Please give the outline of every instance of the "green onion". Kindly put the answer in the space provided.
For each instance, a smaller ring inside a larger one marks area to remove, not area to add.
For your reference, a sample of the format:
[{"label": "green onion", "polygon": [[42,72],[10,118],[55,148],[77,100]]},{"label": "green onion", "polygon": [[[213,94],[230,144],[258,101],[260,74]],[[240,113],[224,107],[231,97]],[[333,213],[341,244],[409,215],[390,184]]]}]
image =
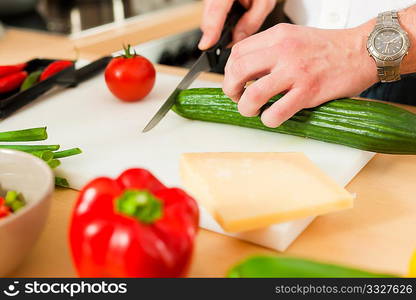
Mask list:
[{"label": "green onion", "polygon": [[59,150],[60,146],[61,145],[0,145],[0,148],[10,149],[17,150],[25,152],[42,151],[47,150],[54,151]]},{"label": "green onion", "polygon": [[71,149],[64,150],[62,151],[54,152],[54,158],[62,158],[75,155],[80,154],[82,153],[81,149],[77,148],[73,148]]},{"label": "green onion", "polygon": [[38,141],[47,139],[47,134],[46,127],[42,127],[38,128],[35,128],[20,130],[4,132],[0,132],[0,141],[10,142],[23,141]]},{"label": "green onion", "polygon": [[48,161],[47,160],[47,164],[51,167],[50,168],[54,169],[58,167],[61,163],[58,159],[53,159]]},{"label": "green onion", "polygon": [[19,193],[15,191],[11,190],[12,191],[8,191],[6,195],[5,200],[6,205],[10,205],[15,201],[18,199],[19,195]]},{"label": "green onion", "polygon": [[10,208],[11,208],[13,212],[15,212],[19,210],[25,206],[25,203],[24,202],[20,200],[17,200],[15,201],[10,204]]},{"label": "green onion", "polygon": [[67,179],[61,177],[57,177],[56,175],[55,180],[55,186],[63,187],[65,188],[69,188],[69,184],[67,180]]},{"label": "green onion", "polygon": [[13,212],[15,212],[25,206],[25,202],[22,194],[12,190],[10,191],[8,191],[5,198],[5,202],[8,207],[10,207]]},{"label": "green onion", "polygon": [[[2,144],[0,148],[17,150],[29,153],[42,159],[53,169],[57,168],[61,163],[59,159],[75,155],[82,153],[81,149],[77,148],[73,148],[61,151],[53,152],[60,149],[60,145],[6,145]],[[47,134],[46,127],[41,127],[35,128],[4,132],[0,132],[0,142],[19,142],[38,141],[47,139]],[[8,195],[8,200],[13,211],[16,211],[25,205],[22,197],[18,193],[11,191]],[[65,178],[59,177],[55,177],[55,186],[67,188],[69,187],[69,183]]]},{"label": "green onion", "polygon": [[54,153],[52,151],[47,150],[43,151],[34,151],[29,153],[40,158],[46,162],[47,162],[51,161],[54,157]]}]

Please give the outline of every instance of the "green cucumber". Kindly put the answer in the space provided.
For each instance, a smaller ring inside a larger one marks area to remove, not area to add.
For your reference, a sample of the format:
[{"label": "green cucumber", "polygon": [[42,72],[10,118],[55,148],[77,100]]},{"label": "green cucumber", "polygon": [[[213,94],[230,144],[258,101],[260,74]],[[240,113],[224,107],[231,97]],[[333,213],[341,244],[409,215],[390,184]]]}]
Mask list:
[{"label": "green cucumber", "polygon": [[[259,117],[245,117],[239,114],[236,103],[232,101],[218,88],[195,88],[181,91],[178,95],[176,102],[172,109],[181,116],[189,119],[228,124],[309,138],[331,143],[339,144],[372,152],[394,154],[416,154],[416,115],[404,109],[389,104],[372,101],[352,99],[344,99],[334,100],[314,108],[302,110],[290,119],[277,128],[270,128],[263,125]],[[276,95],[262,108],[264,109],[280,99],[283,95]]]}]

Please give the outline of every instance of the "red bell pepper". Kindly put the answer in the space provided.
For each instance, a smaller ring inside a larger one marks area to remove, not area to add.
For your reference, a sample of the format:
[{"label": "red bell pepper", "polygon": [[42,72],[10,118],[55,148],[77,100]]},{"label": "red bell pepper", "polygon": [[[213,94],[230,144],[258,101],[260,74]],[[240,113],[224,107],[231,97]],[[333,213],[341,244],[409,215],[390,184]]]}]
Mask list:
[{"label": "red bell pepper", "polygon": [[8,65],[0,66],[0,77],[2,77],[11,74],[16,73],[25,69],[27,65],[26,63],[22,63],[20,64],[12,65]]},{"label": "red bell pepper", "polygon": [[53,62],[46,67],[40,76],[40,81],[42,81],[48,78],[65,69],[72,66],[73,64],[73,62],[71,61],[63,60],[59,60]]},{"label": "red bell pepper", "polygon": [[0,93],[3,93],[10,92],[20,87],[20,86],[29,74],[25,71],[18,71],[20,72],[13,73],[0,78]]},{"label": "red bell pepper", "polygon": [[6,205],[5,200],[4,198],[0,197],[0,219],[7,216],[11,214],[11,212],[10,208]]},{"label": "red bell pepper", "polygon": [[199,213],[195,200],[179,188],[167,188],[149,172],[143,169],[129,169],[124,172],[116,179],[101,177],[90,182],[82,189],[74,209],[70,226],[69,238],[73,260],[78,273],[82,277],[180,277],[185,275],[188,269],[198,226]]}]

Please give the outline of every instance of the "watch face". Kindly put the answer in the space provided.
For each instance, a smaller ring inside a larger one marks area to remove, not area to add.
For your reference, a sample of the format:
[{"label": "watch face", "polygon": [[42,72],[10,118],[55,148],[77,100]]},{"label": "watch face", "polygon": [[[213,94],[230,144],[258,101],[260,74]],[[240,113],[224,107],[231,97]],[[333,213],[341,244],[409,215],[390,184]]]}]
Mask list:
[{"label": "watch face", "polygon": [[397,30],[390,28],[385,29],[378,32],[374,39],[374,47],[377,52],[383,55],[392,56],[398,54],[402,48],[404,42],[404,38],[401,33]]}]

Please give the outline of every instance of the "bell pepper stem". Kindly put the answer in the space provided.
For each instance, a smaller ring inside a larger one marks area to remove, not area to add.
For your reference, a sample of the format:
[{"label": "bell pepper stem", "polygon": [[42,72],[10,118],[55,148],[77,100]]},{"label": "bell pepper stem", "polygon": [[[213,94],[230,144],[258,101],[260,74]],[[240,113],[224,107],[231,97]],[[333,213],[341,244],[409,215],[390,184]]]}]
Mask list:
[{"label": "bell pepper stem", "polygon": [[148,191],[144,190],[138,190],[130,189],[125,191],[121,196],[116,199],[116,210],[120,213],[134,218],[141,222],[147,224],[151,224],[157,221],[162,217],[163,211],[162,202]]}]

